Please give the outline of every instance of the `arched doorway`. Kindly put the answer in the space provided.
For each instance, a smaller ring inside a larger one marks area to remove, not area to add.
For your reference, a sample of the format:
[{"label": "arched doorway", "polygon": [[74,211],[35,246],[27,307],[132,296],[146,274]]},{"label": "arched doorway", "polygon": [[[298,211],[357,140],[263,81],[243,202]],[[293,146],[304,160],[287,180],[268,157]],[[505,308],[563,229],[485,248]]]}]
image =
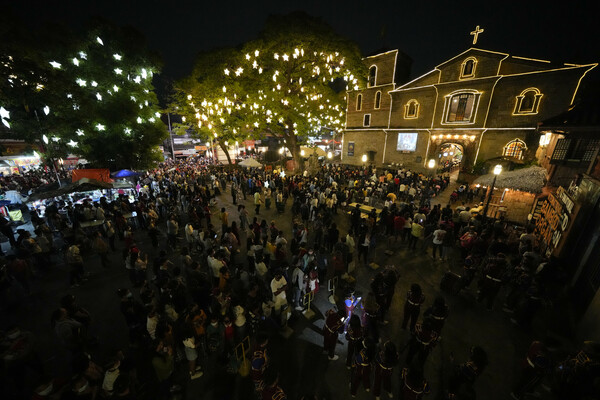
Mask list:
[{"label": "arched doorway", "polygon": [[465,155],[463,145],[456,143],[450,142],[448,143],[442,143],[439,148],[437,156],[437,160],[439,168],[444,172],[449,172],[453,170],[460,169]]}]

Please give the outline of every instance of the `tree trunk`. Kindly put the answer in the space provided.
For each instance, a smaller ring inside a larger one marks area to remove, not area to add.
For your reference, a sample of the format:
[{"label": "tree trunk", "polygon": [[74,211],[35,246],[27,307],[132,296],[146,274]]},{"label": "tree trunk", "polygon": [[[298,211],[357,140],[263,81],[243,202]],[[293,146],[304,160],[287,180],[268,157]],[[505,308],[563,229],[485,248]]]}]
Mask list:
[{"label": "tree trunk", "polygon": [[219,145],[225,154],[227,158],[229,165],[232,165],[232,163],[230,155],[228,151],[227,146],[225,146],[223,142],[219,141]]},{"label": "tree trunk", "polygon": [[[304,168],[304,163],[302,158],[300,154],[300,147],[297,141],[297,136],[293,134],[286,134],[284,135],[286,146],[291,153],[294,161],[295,161],[295,167],[294,172],[302,172]],[[289,125],[291,126],[291,122]]]}]

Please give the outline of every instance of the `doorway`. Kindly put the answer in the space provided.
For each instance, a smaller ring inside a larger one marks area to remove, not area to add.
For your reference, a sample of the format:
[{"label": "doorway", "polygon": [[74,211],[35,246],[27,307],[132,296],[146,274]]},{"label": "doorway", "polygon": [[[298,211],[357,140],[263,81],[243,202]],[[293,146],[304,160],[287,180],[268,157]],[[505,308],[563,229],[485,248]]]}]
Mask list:
[{"label": "doorway", "polygon": [[440,147],[438,154],[438,165],[442,172],[449,172],[460,169],[464,156],[464,149],[462,145],[455,143],[443,143]]}]

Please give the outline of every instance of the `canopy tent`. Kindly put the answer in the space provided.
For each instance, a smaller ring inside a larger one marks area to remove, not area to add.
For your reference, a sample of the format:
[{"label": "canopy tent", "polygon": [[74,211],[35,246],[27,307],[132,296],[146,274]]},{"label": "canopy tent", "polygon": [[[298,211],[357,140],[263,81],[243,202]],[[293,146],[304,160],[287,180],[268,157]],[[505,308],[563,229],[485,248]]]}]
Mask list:
[{"label": "canopy tent", "polygon": [[28,198],[28,202],[51,198],[77,192],[81,192],[92,191],[98,189],[112,189],[113,185],[109,183],[87,178],[81,178],[81,179],[73,183],[63,186],[56,190],[53,190],[40,193],[35,193]]},{"label": "canopy tent", "polygon": [[108,169],[72,169],[72,183],[84,178],[105,182],[113,182],[110,178],[110,173]]},{"label": "canopy tent", "polygon": [[116,179],[132,177],[140,175],[138,173],[127,169],[123,169],[112,174],[113,178],[118,178]]},{"label": "canopy tent", "polygon": [[304,157],[308,157],[314,153],[318,156],[326,156],[326,152],[322,149],[319,147],[315,147],[301,146],[299,151],[304,151]]},{"label": "canopy tent", "polygon": [[263,165],[254,159],[252,158],[248,158],[239,163],[239,165],[248,168],[259,168],[263,166]]},{"label": "canopy tent", "polygon": [[[546,184],[547,178],[547,170],[538,166],[531,166],[533,167],[524,168],[500,173],[497,177],[495,187],[524,191],[532,193],[542,193],[542,187]],[[474,185],[489,186],[492,184],[494,178],[494,174],[487,174],[475,179],[473,183]]]}]

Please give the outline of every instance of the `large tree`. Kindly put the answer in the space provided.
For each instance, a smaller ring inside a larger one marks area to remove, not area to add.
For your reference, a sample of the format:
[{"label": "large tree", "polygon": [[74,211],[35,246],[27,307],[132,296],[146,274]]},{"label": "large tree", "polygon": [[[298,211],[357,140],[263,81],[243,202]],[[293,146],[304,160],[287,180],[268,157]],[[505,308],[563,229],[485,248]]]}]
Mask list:
[{"label": "large tree", "polygon": [[55,40],[48,42],[25,43],[15,40],[11,48],[1,48],[0,73],[9,79],[0,86],[0,103],[10,114],[10,119],[3,126],[2,136],[40,144],[50,158],[63,157],[70,153],[76,154],[101,167],[126,168],[146,168],[161,159],[157,145],[166,137],[166,129],[160,118],[158,103],[152,87],[152,77],[159,69],[157,59],[144,50],[143,38],[135,31],[102,23],[93,25],[81,39],[72,40],[72,35],[54,33]]},{"label": "large tree", "polygon": [[231,66],[232,71],[227,76],[231,82],[241,82],[247,93],[247,102],[251,110],[248,127],[265,131],[283,140],[296,161],[300,161],[300,144],[306,141],[309,136],[318,136],[323,129],[341,132],[345,123],[345,90],[357,87],[367,75],[358,46],[337,34],[321,20],[302,13],[294,13],[289,15],[269,17],[259,38],[246,44],[235,62]]},{"label": "large tree", "polygon": [[258,39],[248,42],[239,48],[223,50],[200,57],[192,75],[180,87],[180,104],[185,95],[187,103],[182,109],[187,121],[194,121],[205,134],[212,133],[223,140],[238,139],[247,135],[258,137],[270,134],[282,140],[296,160],[300,161],[300,144],[306,141],[309,136],[317,136],[323,129],[341,131],[345,122],[345,89],[357,87],[366,75],[359,50],[355,44],[341,37],[319,19],[300,13],[294,13],[289,15],[269,17]]},{"label": "large tree", "polygon": [[213,141],[218,144],[231,164],[230,147],[234,142],[241,142],[254,133],[246,127],[246,107],[244,91],[239,82],[234,82],[226,87],[223,77],[225,70],[229,64],[237,55],[237,51],[233,49],[221,49],[204,53],[198,57],[191,74],[175,84],[170,110],[181,116],[181,123],[174,123],[176,133],[191,133],[202,140]]}]

